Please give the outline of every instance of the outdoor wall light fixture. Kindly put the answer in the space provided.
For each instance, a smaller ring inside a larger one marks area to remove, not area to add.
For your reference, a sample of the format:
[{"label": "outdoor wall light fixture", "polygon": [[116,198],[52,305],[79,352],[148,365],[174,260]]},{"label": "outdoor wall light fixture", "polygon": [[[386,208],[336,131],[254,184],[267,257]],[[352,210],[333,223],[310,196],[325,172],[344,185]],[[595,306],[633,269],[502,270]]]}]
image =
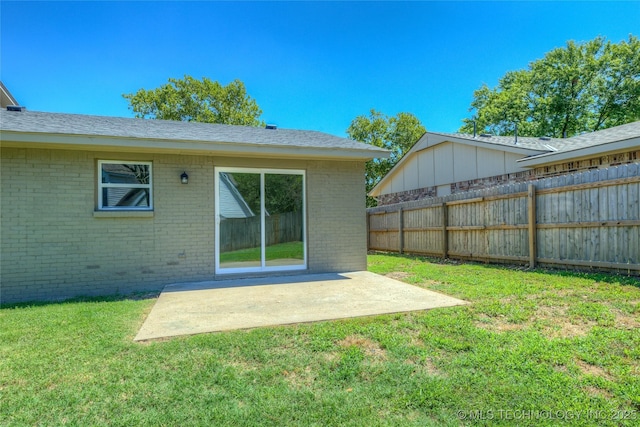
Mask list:
[{"label": "outdoor wall light fixture", "polygon": [[189,179],[188,175],[185,170],[180,176],[181,182],[183,184],[188,184],[188,179]]}]

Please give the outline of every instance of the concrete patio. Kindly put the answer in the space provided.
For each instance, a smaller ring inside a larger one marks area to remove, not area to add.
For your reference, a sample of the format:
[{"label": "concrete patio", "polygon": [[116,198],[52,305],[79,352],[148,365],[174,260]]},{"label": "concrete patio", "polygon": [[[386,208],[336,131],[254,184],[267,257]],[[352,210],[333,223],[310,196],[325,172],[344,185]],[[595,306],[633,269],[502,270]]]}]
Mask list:
[{"label": "concrete patio", "polygon": [[467,304],[467,302],[366,271],[357,272],[303,275],[278,277],[227,280],[167,285],[164,289],[134,340],[141,341],[175,336],[299,323],[422,310]]}]

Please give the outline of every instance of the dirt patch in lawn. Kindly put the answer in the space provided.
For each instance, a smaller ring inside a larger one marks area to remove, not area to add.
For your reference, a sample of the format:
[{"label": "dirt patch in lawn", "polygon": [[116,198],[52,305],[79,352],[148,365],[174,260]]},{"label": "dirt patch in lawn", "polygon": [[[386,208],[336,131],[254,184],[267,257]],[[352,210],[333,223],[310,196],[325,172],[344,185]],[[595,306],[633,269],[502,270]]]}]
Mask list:
[{"label": "dirt patch in lawn", "polygon": [[623,329],[634,330],[640,328],[640,318],[623,313],[618,310],[614,310],[615,320],[615,327]]},{"label": "dirt patch in lawn", "polygon": [[478,314],[478,320],[475,321],[475,326],[479,328],[495,332],[506,332],[522,330],[527,324],[521,323],[515,323],[507,321],[505,317],[501,316],[495,317],[489,316],[485,314]]},{"label": "dirt patch in lawn", "polygon": [[[582,337],[588,335],[597,322],[579,317],[569,315],[569,306],[565,305],[550,306],[540,305],[526,321],[517,323],[509,322],[505,316],[490,316],[483,314],[479,314],[475,322],[476,327],[495,332],[507,332],[533,328],[538,330],[547,337],[553,339]],[[640,328],[640,318],[628,314],[616,309],[610,309],[615,316],[614,325],[617,329],[634,330]]]},{"label": "dirt patch in lawn", "polygon": [[591,364],[580,359],[576,359],[575,362],[578,367],[583,374],[588,375],[596,376],[605,379],[609,381],[613,381],[615,379],[611,375],[607,373],[604,369],[598,366]]},{"label": "dirt patch in lawn", "polygon": [[410,337],[410,345],[414,347],[425,347],[425,343],[423,339],[420,336],[419,331],[411,330],[405,330],[404,333]]},{"label": "dirt patch in lawn", "polygon": [[307,366],[303,368],[297,368],[290,370],[283,370],[282,374],[289,385],[297,389],[305,387],[311,387],[316,379],[316,376],[310,366]]},{"label": "dirt patch in lawn", "polygon": [[588,386],[583,388],[584,391],[590,395],[596,397],[601,397],[606,399],[610,399],[614,396],[608,391],[598,387],[592,386]]},{"label": "dirt patch in lawn", "polygon": [[365,355],[370,356],[378,360],[382,360],[386,359],[387,355],[385,350],[381,348],[378,343],[368,338],[356,335],[351,335],[337,342],[338,345],[343,348],[348,348],[354,346],[359,348],[363,351]]},{"label": "dirt patch in lawn", "polygon": [[[586,336],[597,323],[595,321],[568,315],[569,306],[539,306],[533,318],[527,323],[537,322],[544,334],[551,338],[569,338]],[[614,327],[621,329],[634,330],[640,327],[640,320],[636,317],[620,311],[616,309],[610,309],[615,316]]]},{"label": "dirt patch in lawn", "polygon": [[421,372],[425,373],[430,376],[446,377],[446,374],[439,370],[432,358],[428,357],[423,359],[411,358],[405,360],[405,363],[414,367],[413,374]]},{"label": "dirt patch in lawn", "polygon": [[568,316],[568,306],[538,306],[532,316],[524,322],[515,323],[508,321],[506,317],[501,316],[493,317],[481,314],[475,323],[476,327],[496,332],[502,332],[519,331],[525,329],[532,328],[536,329],[549,338],[570,338],[586,336],[597,323],[591,321],[574,319]]},{"label": "dirt patch in lawn", "polygon": [[570,338],[586,336],[589,332],[594,325],[595,327],[595,322],[585,322],[581,324],[577,324],[565,321],[563,321],[558,323],[558,328],[548,328],[545,334],[551,338]]},{"label": "dirt patch in lawn", "polygon": [[532,320],[539,325],[543,334],[550,338],[570,338],[586,336],[591,330],[595,323],[591,321],[573,319],[568,316],[568,306],[560,305],[562,306],[539,306],[536,311]]}]

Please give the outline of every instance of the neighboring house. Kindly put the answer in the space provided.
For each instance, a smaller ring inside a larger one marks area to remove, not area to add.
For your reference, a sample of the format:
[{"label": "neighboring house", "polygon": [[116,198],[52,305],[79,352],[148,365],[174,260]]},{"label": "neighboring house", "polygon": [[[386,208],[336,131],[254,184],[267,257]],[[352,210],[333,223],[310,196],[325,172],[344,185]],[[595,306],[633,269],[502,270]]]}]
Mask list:
[{"label": "neighboring house", "polygon": [[227,173],[221,173],[219,176],[220,181],[219,188],[219,197],[221,202],[221,206],[224,206],[224,209],[220,211],[221,218],[245,218],[254,217],[255,215]]},{"label": "neighboring house", "polygon": [[[58,299],[81,295],[99,295],[158,289],[169,283],[271,274],[334,272],[366,269],[366,245],[364,163],[371,158],[389,156],[387,151],[358,142],[318,132],[155,120],[5,110],[0,111],[1,199],[0,303],[42,299]],[[264,212],[280,194],[283,182],[293,182],[291,200],[302,201],[289,212]],[[274,250],[269,228],[274,226],[266,217],[279,218],[277,233],[289,252]],[[258,243],[241,253],[225,239],[243,232],[245,240]],[[256,218],[251,229],[227,230],[247,217]],[[181,183],[181,175],[186,172],[188,184]],[[243,187],[233,184],[241,177]]]},{"label": "neighboring house", "polygon": [[440,196],[512,182],[520,182],[567,173],[640,161],[640,121],[564,139],[503,136],[454,134],[426,132],[398,163],[371,191],[370,195],[378,200],[379,206],[429,197]]}]

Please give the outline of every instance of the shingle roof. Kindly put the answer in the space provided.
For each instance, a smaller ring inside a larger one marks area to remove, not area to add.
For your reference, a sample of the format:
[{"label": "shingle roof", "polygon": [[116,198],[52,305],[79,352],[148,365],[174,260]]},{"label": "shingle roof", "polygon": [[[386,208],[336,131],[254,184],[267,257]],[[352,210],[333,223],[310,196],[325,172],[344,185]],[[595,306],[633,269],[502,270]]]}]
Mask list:
[{"label": "shingle roof", "polygon": [[543,153],[521,159],[517,161],[526,167],[557,161],[560,159],[568,159],[585,154],[592,155],[595,153],[602,153],[612,149],[619,149],[623,147],[637,147],[640,145],[632,141],[640,139],[640,121],[634,122],[594,132],[586,133],[569,138],[558,140],[557,150]]},{"label": "shingle roof", "polygon": [[571,137],[566,139],[560,139],[557,146],[559,152],[571,151],[582,148],[594,146],[640,137],[640,121],[634,122],[614,127]]},{"label": "shingle roof", "polygon": [[554,151],[548,147],[550,146],[555,148],[564,140],[551,138],[525,137],[518,136],[517,140],[517,144],[514,136],[483,136],[483,134],[475,136],[469,134],[453,133],[429,132],[429,134],[455,138],[490,144],[523,148],[541,151]]},{"label": "shingle roof", "polygon": [[432,134],[440,135],[492,144],[511,146],[518,146],[542,151],[559,153],[626,140],[628,139],[640,137],[640,121],[634,122],[610,128],[583,134],[564,139],[552,138],[522,137],[518,137],[518,141],[516,145],[514,136],[492,136],[488,137],[479,135],[475,137],[469,134],[453,133],[439,133],[429,132]]},{"label": "shingle roof", "polygon": [[191,141],[206,143],[225,143],[281,147],[363,151],[375,156],[385,157],[388,151],[374,146],[316,131],[281,129],[269,129],[254,127],[174,121],[55,113],[27,111],[16,112],[0,110],[0,130],[29,133],[128,138],[134,138],[150,140]]}]

